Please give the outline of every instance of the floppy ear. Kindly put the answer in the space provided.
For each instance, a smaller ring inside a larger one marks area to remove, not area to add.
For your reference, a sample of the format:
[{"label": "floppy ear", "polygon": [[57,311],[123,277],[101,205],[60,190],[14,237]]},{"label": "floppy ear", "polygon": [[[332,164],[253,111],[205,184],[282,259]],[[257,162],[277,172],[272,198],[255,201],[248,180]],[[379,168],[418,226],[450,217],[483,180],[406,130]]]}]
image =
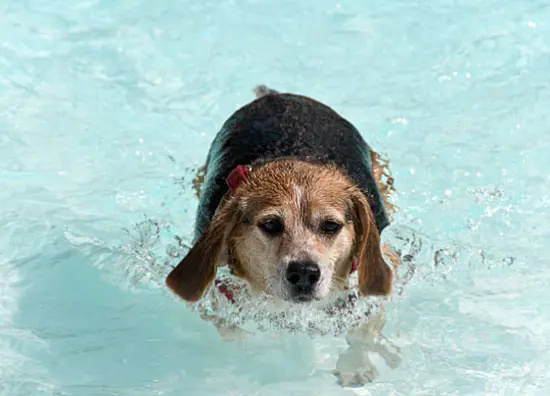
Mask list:
[{"label": "floppy ear", "polygon": [[357,192],[352,197],[354,216],[354,222],[356,237],[356,257],[358,261],[358,270],[359,290],[360,294],[365,296],[369,295],[374,296],[389,295],[391,291],[393,274],[390,268],[384,260],[381,250],[379,233],[369,204],[363,193]]},{"label": "floppy ear", "polygon": [[189,302],[195,302],[201,299],[205,291],[215,278],[218,265],[222,258],[221,253],[224,247],[225,241],[230,231],[235,226],[236,205],[236,201],[229,201],[224,205],[220,211],[212,220],[205,231],[183,259],[170,273],[166,279],[166,284],[176,295]]}]

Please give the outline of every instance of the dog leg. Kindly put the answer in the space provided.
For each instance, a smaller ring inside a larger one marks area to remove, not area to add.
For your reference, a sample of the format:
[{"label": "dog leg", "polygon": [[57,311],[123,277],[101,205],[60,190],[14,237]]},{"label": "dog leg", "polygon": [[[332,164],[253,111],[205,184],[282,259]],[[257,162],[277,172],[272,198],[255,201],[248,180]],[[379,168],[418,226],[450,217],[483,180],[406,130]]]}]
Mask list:
[{"label": "dog leg", "polygon": [[334,373],[338,380],[338,384],[344,387],[364,385],[373,381],[378,375],[378,371],[375,366],[371,361],[368,355],[368,351],[358,348],[350,346],[347,350],[339,355]]},{"label": "dog leg", "polygon": [[203,166],[197,169],[195,177],[192,181],[192,187],[195,191],[196,198],[200,198],[201,186],[204,181],[204,180],[206,173],[207,168],[205,164]]},{"label": "dog leg", "polygon": [[381,155],[371,149],[371,157],[372,171],[378,188],[383,198],[388,217],[392,218],[392,215],[396,212],[398,208],[390,202],[391,195],[395,193],[394,180],[389,165],[390,160],[383,159]]},{"label": "dog leg", "polygon": [[399,354],[399,348],[391,343],[381,334],[386,322],[385,314],[382,309],[367,322],[354,329],[350,330],[347,335],[346,340],[348,344],[348,349],[339,356],[334,373],[338,379],[340,386],[360,386],[373,381],[378,375],[377,369],[369,357],[369,353],[377,353],[386,363],[390,368],[394,369],[398,367],[401,361]]}]

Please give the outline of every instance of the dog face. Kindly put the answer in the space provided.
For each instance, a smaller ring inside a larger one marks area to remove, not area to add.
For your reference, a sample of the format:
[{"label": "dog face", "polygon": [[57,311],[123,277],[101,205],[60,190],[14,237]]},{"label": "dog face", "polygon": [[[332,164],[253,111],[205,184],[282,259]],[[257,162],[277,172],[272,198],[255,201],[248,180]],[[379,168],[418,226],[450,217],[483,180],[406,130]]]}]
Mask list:
[{"label": "dog face", "polygon": [[246,280],[253,291],[270,295],[277,298],[299,302],[321,299],[332,291],[344,289],[354,259],[358,261],[360,290],[362,294],[387,295],[391,288],[391,271],[382,258],[379,236],[369,204],[364,196],[341,171],[335,168],[296,161],[285,160],[273,162],[253,170],[248,177],[224,203],[204,234],[167,279],[168,287],[188,301],[197,301],[214,278],[217,266],[224,261],[230,265],[236,275]]},{"label": "dog face", "polygon": [[234,266],[237,273],[248,281],[252,288],[280,298],[304,301],[325,297],[332,290],[341,288],[345,283],[345,274],[349,273],[355,233],[349,203],[346,199],[346,182],[331,169],[324,169],[305,164],[281,163],[260,169],[238,196],[238,208],[241,219],[228,239]]}]

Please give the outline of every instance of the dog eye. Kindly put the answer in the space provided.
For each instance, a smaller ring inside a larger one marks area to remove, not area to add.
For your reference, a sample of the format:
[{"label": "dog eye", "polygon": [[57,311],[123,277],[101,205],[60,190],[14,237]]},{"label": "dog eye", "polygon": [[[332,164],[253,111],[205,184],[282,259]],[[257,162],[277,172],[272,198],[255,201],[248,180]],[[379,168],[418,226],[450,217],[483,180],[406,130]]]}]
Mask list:
[{"label": "dog eye", "polygon": [[283,230],[283,223],[278,219],[270,219],[259,224],[259,227],[265,232],[269,234],[273,234],[273,235],[281,233]]},{"label": "dog eye", "polygon": [[339,223],[332,221],[324,221],[321,225],[321,227],[322,231],[328,234],[334,234],[338,232],[342,227],[343,226]]}]

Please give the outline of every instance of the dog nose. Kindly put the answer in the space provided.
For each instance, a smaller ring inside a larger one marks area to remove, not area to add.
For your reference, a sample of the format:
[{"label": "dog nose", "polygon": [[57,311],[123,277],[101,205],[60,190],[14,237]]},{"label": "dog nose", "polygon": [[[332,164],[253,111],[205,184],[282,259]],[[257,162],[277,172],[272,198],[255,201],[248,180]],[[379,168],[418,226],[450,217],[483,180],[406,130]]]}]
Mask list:
[{"label": "dog nose", "polygon": [[319,280],[321,275],[319,267],[316,263],[308,261],[306,262],[298,262],[294,261],[289,263],[286,272],[286,278],[288,282],[292,285],[304,290],[305,291],[309,291]]}]

